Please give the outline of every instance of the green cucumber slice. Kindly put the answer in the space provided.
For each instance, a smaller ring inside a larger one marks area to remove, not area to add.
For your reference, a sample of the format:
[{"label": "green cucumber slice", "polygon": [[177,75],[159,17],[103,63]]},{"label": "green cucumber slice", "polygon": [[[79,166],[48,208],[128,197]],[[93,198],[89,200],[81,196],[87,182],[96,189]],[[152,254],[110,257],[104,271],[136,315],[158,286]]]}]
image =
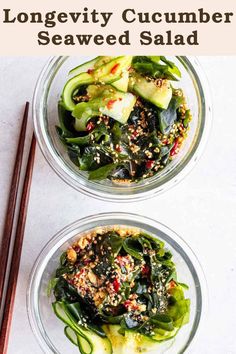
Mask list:
[{"label": "green cucumber slice", "polygon": [[84,85],[88,85],[94,82],[92,75],[87,73],[82,73],[74,77],[67,81],[66,85],[64,87],[62,94],[62,98],[64,105],[67,110],[71,111],[74,109],[75,105],[75,104],[72,97],[74,92],[79,86]]},{"label": "green cucumber slice", "polygon": [[126,123],[135,104],[136,98],[133,94],[129,93],[125,93],[119,92],[111,88],[112,89],[105,89],[101,95],[101,96],[92,99],[88,102],[84,102],[78,103],[72,113],[72,116],[76,118],[75,123],[75,129],[78,131],[85,131],[88,121],[93,117],[101,115],[106,115],[114,119],[122,124]]},{"label": "green cucumber slice", "polygon": [[70,70],[69,75],[77,76],[78,75],[81,73],[86,72],[91,69],[92,70],[94,69],[95,65],[98,61],[100,61],[101,56],[97,56],[97,57],[76,67]]},{"label": "green cucumber slice", "polygon": [[179,330],[179,328],[175,328],[171,331],[166,331],[162,329],[159,328],[154,330],[155,334],[155,335],[151,337],[153,341],[160,342],[173,338],[174,338]]},{"label": "green cucumber slice", "polygon": [[99,58],[95,64],[94,67],[95,69],[109,62],[115,58],[116,57],[108,56],[99,56],[101,57],[97,57]]},{"label": "green cucumber slice", "polygon": [[104,325],[103,328],[110,340],[112,344],[113,354],[125,354],[129,353],[136,354],[148,351],[157,345],[157,342],[148,337],[136,332],[132,331],[125,331],[124,336],[119,333],[120,325]]},{"label": "green cucumber slice", "polygon": [[86,126],[88,122],[92,117],[99,116],[100,112],[99,113],[100,101],[101,103],[100,98],[92,100],[89,102],[82,102],[77,104],[74,109],[72,113],[72,115],[75,119],[76,117],[74,126],[77,131],[86,131]]},{"label": "green cucumber slice", "polygon": [[114,102],[110,108],[107,104],[105,107],[100,107],[100,112],[114,119],[119,122],[119,123],[124,124],[126,123],[135,104],[136,100],[136,98],[133,94],[129,93],[119,93],[114,100]]},{"label": "green cucumber slice", "polygon": [[129,77],[129,72],[128,70],[124,72],[123,71],[122,77],[118,80],[112,83],[111,85],[118,90],[123,92],[127,92],[128,91]]},{"label": "green cucumber slice", "polygon": [[100,66],[105,64],[112,60],[115,57],[107,56],[98,56],[93,59],[89,61],[79,65],[76,67],[70,70],[69,75],[71,75],[75,76],[83,72],[87,72],[89,70],[93,70],[99,67]]},{"label": "green cucumber slice", "polygon": [[93,73],[94,78],[94,82],[109,83],[116,81],[121,78],[123,71],[127,69],[131,64],[132,60],[132,56],[121,56],[115,58],[107,63],[98,67]]},{"label": "green cucumber slice", "polygon": [[132,56],[120,56],[103,65],[100,66],[91,73],[81,73],[67,81],[64,87],[62,94],[62,99],[67,110],[71,111],[75,108],[75,104],[73,100],[73,94],[77,88],[78,88],[82,85],[88,85],[94,83],[99,83],[99,82],[104,84],[113,82],[119,80],[124,70],[129,67],[132,60]]},{"label": "green cucumber slice", "polygon": [[[66,324],[65,333],[72,343],[76,345],[76,336],[77,338],[77,344],[82,354],[112,354],[112,348],[110,340],[106,337],[102,337],[90,330],[79,324],[72,315],[67,309],[66,304],[62,302],[55,302],[52,304],[54,312],[58,318]],[[70,329],[69,331],[68,326]]]},{"label": "green cucumber slice", "polygon": [[144,77],[138,74],[133,74],[129,81],[129,86],[130,90],[136,93],[143,98],[148,101],[152,103],[158,107],[163,109],[167,109],[169,104],[172,97],[172,89],[170,84],[168,80],[162,80],[161,85],[157,86],[153,81],[149,81]]}]

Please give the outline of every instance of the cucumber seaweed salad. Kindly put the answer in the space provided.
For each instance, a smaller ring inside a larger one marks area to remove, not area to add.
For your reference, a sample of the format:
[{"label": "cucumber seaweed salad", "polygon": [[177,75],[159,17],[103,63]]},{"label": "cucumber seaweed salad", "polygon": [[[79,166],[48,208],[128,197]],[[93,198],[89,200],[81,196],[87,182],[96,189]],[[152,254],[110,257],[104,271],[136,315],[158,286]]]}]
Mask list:
[{"label": "cucumber seaweed salad", "polygon": [[148,351],[159,343],[173,338],[184,324],[189,322],[190,300],[185,298],[184,289],[188,289],[187,285],[177,282],[175,265],[172,260],[172,254],[164,248],[164,243],[138,229],[115,226],[114,227],[98,228],[82,236],[61,255],[60,264],[56,271],[55,277],[50,281],[50,289],[53,293],[55,300],[52,305],[56,315],[65,325],[65,334],[72,343],[77,346],[82,354],[119,354],[126,353],[128,348],[132,354]]},{"label": "cucumber seaweed salad", "polygon": [[107,178],[114,183],[123,183],[136,182],[152,176],[161,171],[178,153],[183,142],[187,135],[191,114],[187,106],[183,91],[172,87],[171,81],[177,81],[181,74],[175,64],[162,56],[124,56],[114,57],[100,56],[73,69],[69,73],[71,78],[66,82],[58,105],[60,125],[56,128],[62,142],[67,146],[69,157],[80,170],[87,171],[89,180],[103,180]]}]

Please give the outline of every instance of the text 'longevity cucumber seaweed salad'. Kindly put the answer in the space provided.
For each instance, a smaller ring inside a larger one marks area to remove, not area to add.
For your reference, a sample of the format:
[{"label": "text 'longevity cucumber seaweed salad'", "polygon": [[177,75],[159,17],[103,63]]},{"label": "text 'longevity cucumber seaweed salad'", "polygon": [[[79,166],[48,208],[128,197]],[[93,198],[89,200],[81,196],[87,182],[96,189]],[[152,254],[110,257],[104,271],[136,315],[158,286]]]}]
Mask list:
[{"label": "text 'longevity cucumber seaweed salad'", "polygon": [[60,263],[55,276],[50,283],[50,288],[54,295],[53,309],[58,318],[65,323],[65,334],[72,343],[77,346],[82,354],[120,354],[128,352],[134,354],[148,351],[159,343],[173,338],[184,324],[188,323],[190,310],[190,300],[185,298],[184,289],[188,289],[187,285],[177,282],[175,265],[172,260],[172,254],[164,248],[163,242],[135,228],[115,227],[98,228],[81,237],[61,256]]},{"label": "text 'longevity cucumber seaweed salad'", "polygon": [[80,170],[87,171],[89,180],[103,180],[108,178],[115,183],[123,183],[136,182],[152,176],[161,171],[178,153],[183,142],[186,137],[191,117],[190,111],[187,107],[183,91],[172,87],[171,81],[177,81],[181,74],[175,64],[162,56],[122,56],[116,57],[100,56],[73,69],[69,73],[71,77],[65,84],[58,106],[60,124],[57,131],[63,143],[67,146],[69,157]]}]

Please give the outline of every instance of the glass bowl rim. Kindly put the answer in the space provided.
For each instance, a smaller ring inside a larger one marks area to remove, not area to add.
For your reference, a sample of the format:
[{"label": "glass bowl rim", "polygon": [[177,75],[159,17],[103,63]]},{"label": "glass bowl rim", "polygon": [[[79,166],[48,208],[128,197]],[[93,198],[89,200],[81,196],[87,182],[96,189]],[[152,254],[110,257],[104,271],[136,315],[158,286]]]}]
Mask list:
[{"label": "glass bowl rim", "polygon": [[[180,56],[175,57],[180,60],[181,64],[187,66],[190,72],[195,79],[201,102],[200,120],[204,122],[204,127],[200,135],[200,140],[195,142],[192,155],[188,156],[183,164],[174,168],[171,172],[170,176],[166,175],[164,182],[157,186],[149,187],[147,190],[148,183],[142,187],[141,192],[134,186],[132,192],[119,194],[118,187],[111,187],[107,190],[108,186],[99,186],[87,180],[84,184],[79,176],[75,177],[72,170],[65,165],[60,157],[51,145],[42,125],[41,120],[37,112],[41,96],[40,94],[44,89],[44,83],[49,81],[51,83],[57,73],[54,72],[58,62],[63,60],[62,65],[69,57],[67,56],[55,56],[50,58],[44,67],[37,81],[34,93],[32,111],[34,130],[40,149],[46,160],[51,167],[62,180],[76,190],[100,200],[114,202],[125,202],[140,201],[157,195],[171,188],[182,180],[192,169],[201,156],[207,141],[211,124],[212,107],[208,81],[198,60],[194,57]],[[112,189],[117,190],[117,193],[112,193]],[[41,111],[39,115],[43,113]]]},{"label": "glass bowl rim", "polygon": [[[30,275],[26,294],[27,312],[29,322],[32,330],[42,350],[46,353],[55,353],[59,354],[59,352],[55,351],[50,340],[45,333],[43,325],[41,320],[38,306],[38,302],[35,303],[38,298],[38,290],[42,277],[44,271],[48,262],[55,251],[72,238],[76,236],[76,229],[87,227],[85,230],[77,231],[78,236],[91,229],[89,226],[93,221],[97,224],[91,228],[107,225],[119,225],[139,227],[154,233],[161,234],[161,237],[167,245],[171,245],[175,250],[184,260],[194,280],[196,285],[197,298],[196,311],[191,331],[187,340],[184,346],[179,353],[184,353],[186,349],[192,345],[203,326],[204,322],[203,313],[205,318],[208,311],[208,289],[205,275],[201,265],[195,253],[183,238],[170,228],[164,224],[151,218],[134,213],[114,212],[100,213],[84,217],[73,222],[64,227],[53,236],[41,250],[32,268]],[[99,224],[99,222],[105,222],[105,224]]]}]

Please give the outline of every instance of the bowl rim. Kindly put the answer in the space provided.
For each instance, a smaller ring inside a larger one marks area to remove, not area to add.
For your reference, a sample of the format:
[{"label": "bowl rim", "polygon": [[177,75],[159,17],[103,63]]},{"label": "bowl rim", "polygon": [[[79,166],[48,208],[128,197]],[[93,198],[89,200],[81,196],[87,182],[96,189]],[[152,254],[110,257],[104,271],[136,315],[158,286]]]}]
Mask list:
[{"label": "bowl rim", "polygon": [[[64,227],[53,236],[41,250],[34,264],[30,274],[26,295],[27,313],[31,329],[35,336],[41,349],[46,353],[54,353],[61,354],[56,349],[45,332],[40,316],[38,306],[38,289],[40,285],[43,273],[47,264],[54,252],[73,237],[79,236],[90,229],[106,225],[121,225],[141,228],[155,234],[162,239],[168,245],[174,248],[177,253],[183,258],[194,280],[196,293],[196,310],[191,330],[189,337],[184,345],[178,353],[184,353],[186,349],[193,345],[203,326],[208,310],[208,289],[205,275],[202,267],[196,255],[192,249],[183,238],[170,228],[164,224],[151,218],[134,213],[114,212],[108,212],[91,215],[77,220]],[[75,231],[79,228],[83,229],[80,231]],[[91,227],[91,223],[96,223]]]},{"label": "bowl rim", "polygon": [[[48,163],[58,176],[74,189],[94,198],[105,201],[116,202],[128,202],[144,200],[157,195],[169,189],[178,184],[181,180],[185,178],[196,164],[201,156],[207,142],[212,120],[212,110],[211,95],[207,78],[199,62],[195,57],[175,56],[181,63],[189,68],[191,74],[195,79],[201,101],[201,121],[204,121],[204,126],[200,139],[194,147],[192,155],[187,157],[185,162],[177,172],[172,171],[166,180],[158,186],[151,187],[145,190],[145,186],[148,187],[148,180],[144,187],[144,190],[139,191],[138,188],[133,187],[133,190],[129,193],[119,193],[118,187],[113,186],[114,189],[117,189],[117,193],[112,193],[111,188],[105,186],[103,190],[99,189],[92,183],[87,180],[85,185],[79,176],[75,177],[72,170],[63,168],[64,163],[59,155],[54,151],[48,147],[47,139],[39,122],[40,120],[37,113],[39,104],[40,94],[48,73],[53,69],[57,62],[63,60],[62,64],[67,60],[68,56],[55,56],[50,58],[44,67],[37,81],[33,96],[32,115],[35,134],[41,151]],[[49,82],[51,82],[56,74],[55,71],[50,78]]]}]

